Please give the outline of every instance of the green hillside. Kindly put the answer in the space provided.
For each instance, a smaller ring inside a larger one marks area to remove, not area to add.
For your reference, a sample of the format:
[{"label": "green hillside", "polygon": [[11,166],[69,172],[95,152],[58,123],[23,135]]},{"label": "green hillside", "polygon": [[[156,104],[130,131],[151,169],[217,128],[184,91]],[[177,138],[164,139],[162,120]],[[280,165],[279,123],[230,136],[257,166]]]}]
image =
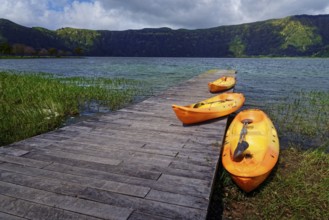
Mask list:
[{"label": "green hillside", "polygon": [[96,31],[83,29],[65,28],[54,31],[41,28],[28,28],[0,18],[0,54],[12,54],[16,55],[39,54],[42,50],[44,54],[69,55],[112,56],[191,57],[235,57],[268,56],[329,56],[329,15],[320,15],[314,16],[300,15],[283,18],[238,25],[222,26],[206,29],[189,30],[183,29],[173,30],[169,28],[148,28],[140,30],[112,31]]}]

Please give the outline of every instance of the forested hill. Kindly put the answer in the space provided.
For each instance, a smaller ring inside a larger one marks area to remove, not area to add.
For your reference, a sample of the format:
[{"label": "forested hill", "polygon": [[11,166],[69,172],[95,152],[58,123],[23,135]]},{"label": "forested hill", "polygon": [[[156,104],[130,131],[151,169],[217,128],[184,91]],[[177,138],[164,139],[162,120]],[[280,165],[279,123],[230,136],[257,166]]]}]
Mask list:
[{"label": "forested hill", "polygon": [[84,29],[64,28],[54,31],[38,27],[28,28],[0,18],[0,54],[29,55],[65,55],[114,56],[172,57],[238,57],[261,56],[329,56],[329,15],[320,15],[314,16],[300,15],[283,18],[238,25],[222,26],[206,29],[189,30],[183,29],[173,30],[169,28],[148,28],[139,30],[111,31],[101,30],[97,31]]}]

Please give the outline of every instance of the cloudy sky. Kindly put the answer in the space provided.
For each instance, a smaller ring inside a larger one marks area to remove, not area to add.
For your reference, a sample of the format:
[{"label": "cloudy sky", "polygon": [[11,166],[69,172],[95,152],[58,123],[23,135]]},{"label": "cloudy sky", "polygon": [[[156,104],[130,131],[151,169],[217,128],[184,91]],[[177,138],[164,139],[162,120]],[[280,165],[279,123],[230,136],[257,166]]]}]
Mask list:
[{"label": "cloudy sky", "polygon": [[40,26],[53,30],[64,27],[69,27],[93,29],[98,30],[116,30],[139,29],[150,27],[169,27],[173,29],[183,28],[192,29],[206,28],[250,22],[301,14],[329,14],[329,0],[0,0],[0,18],[5,18],[25,26],[31,27]]}]

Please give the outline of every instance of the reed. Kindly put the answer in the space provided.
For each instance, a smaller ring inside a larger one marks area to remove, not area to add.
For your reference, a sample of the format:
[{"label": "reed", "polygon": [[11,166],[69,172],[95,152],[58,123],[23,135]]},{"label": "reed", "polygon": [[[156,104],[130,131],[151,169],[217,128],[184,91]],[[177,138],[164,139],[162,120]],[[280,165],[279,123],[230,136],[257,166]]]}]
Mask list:
[{"label": "reed", "polygon": [[279,135],[281,138],[281,145],[292,145],[299,148],[305,149],[322,147],[329,139],[328,135],[329,131],[329,92],[312,91],[308,92],[304,91],[300,91],[294,93],[290,96],[283,99],[281,103],[267,107],[267,111],[277,128]]},{"label": "reed", "polygon": [[231,179],[229,174],[221,167],[219,173],[220,173],[219,180],[215,189],[215,196],[210,209],[210,219],[216,219],[220,215],[225,219],[329,219],[329,213],[326,211],[329,206],[329,141],[328,137],[329,129],[328,115],[329,101],[329,92],[317,92],[313,91],[309,92],[302,91],[296,93],[292,96],[286,98],[280,103],[267,108],[266,111],[270,116],[276,127],[279,133],[281,148],[279,160],[276,166],[264,183],[257,189],[250,193],[246,193],[239,189]]},{"label": "reed", "polygon": [[55,77],[54,75],[41,73],[24,73],[5,71],[1,71],[0,76],[0,145],[4,145],[29,137],[54,129],[60,126],[68,116],[77,115],[89,109],[92,105],[97,107],[104,106],[111,111],[116,110],[132,102],[138,97],[146,94],[147,87],[141,82],[125,79],[90,78],[76,77],[69,78],[61,77]]}]

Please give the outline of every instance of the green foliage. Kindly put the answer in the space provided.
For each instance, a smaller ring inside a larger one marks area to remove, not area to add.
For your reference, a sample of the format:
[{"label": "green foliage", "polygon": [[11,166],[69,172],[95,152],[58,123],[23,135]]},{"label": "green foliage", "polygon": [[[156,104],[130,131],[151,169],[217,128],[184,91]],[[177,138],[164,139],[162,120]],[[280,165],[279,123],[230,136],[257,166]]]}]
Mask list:
[{"label": "green foliage", "polygon": [[83,49],[79,47],[78,47],[74,49],[74,53],[79,56],[83,54]]},{"label": "green foliage", "polygon": [[326,48],[329,43],[329,32],[327,26],[329,22],[329,15],[309,16],[295,16],[282,19],[263,21],[246,24],[229,26],[222,26],[214,28],[205,29],[189,30],[183,29],[173,30],[169,28],[148,28],[140,30],[114,31],[99,31],[70,28],[64,28],[54,31],[38,27],[34,28],[29,28],[21,26],[4,19],[0,19],[0,33],[1,39],[5,39],[10,45],[21,44],[34,48],[55,48],[59,51],[71,51],[65,54],[73,54],[76,48],[81,48],[84,55],[111,56],[116,56],[189,57],[228,57],[233,55],[237,57],[258,56],[329,56]]},{"label": "green foliage", "polygon": [[240,38],[241,37],[236,36],[232,42],[231,42],[229,47],[229,51],[231,51],[235,57],[242,57],[244,56],[245,46]]},{"label": "green foliage", "polygon": [[146,88],[143,84],[133,80],[119,79],[112,79],[73,78],[57,78],[49,74],[37,74],[0,72],[0,146],[51,130],[61,125],[67,116],[78,114],[85,111],[92,105],[105,106],[111,110],[115,110],[124,106],[133,101],[135,96],[142,95]]},{"label": "green foliage", "polygon": [[290,46],[294,47],[301,51],[305,51],[311,46],[319,44],[323,41],[322,40],[321,36],[315,33],[315,27],[311,27],[306,25],[303,25],[300,21],[291,19],[289,16],[288,18],[276,20],[271,23],[275,26],[280,26],[282,29],[280,33],[284,38],[284,42],[281,47],[281,48],[286,49]]},{"label": "green foliage", "polygon": [[329,45],[327,45],[323,47],[320,51],[317,52],[312,56],[317,57],[329,57]]},{"label": "green foliage", "polygon": [[89,48],[93,46],[95,41],[99,36],[100,38],[100,33],[97,31],[81,29],[67,28],[63,28],[56,31],[57,35],[67,42],[67,43],[72,44],[77,46],[81,46],[83,48]]},{"label": "green foliage", "polygon": [[9,43],[8,42],[4,42],[0,44],[0,54],[4,54],[7,55],[11,53],[11,49],[12,49]]}]

